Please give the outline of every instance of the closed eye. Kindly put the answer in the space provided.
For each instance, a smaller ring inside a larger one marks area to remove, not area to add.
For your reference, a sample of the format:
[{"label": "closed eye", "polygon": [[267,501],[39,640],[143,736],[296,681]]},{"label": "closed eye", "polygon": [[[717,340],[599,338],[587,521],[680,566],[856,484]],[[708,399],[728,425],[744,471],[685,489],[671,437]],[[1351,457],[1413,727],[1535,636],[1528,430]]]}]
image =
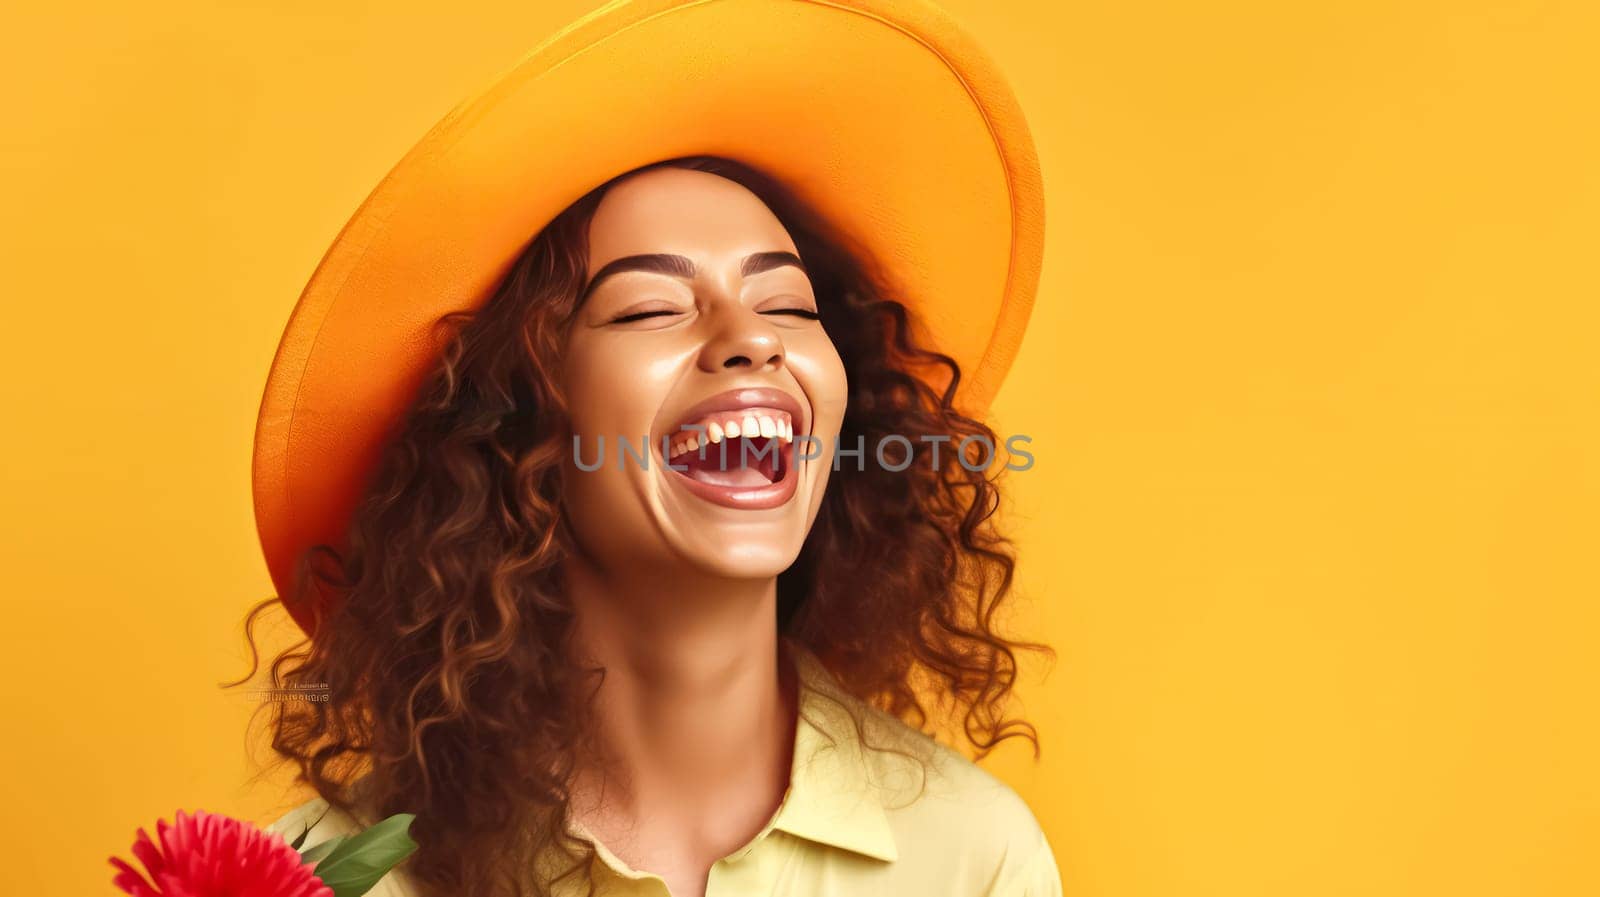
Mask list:
[{"label": "closed eye", "polygon": [[679,312],[672,310],[652,310],[623,315],[616,318],[612,319],[610,323],[626,323],[655,317],[677,315]]},{"label": "closed eye", "polygon": [[761,312],[761,314],[772,315],[790,315],[803,318],[809,320],[819,320],[820,316],[817,312],[801,308],[788,308],[784,309],[775,309]]}]

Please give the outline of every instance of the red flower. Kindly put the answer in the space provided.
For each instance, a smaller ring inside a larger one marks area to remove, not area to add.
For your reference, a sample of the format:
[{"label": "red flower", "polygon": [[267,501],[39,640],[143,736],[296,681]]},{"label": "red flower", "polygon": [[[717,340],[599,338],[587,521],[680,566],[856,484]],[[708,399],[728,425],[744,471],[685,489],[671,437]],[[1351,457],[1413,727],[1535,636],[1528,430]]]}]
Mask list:
[{"label": "red flower", "polygon": [[333,891],[312,873],[312,866],[302,864],[301,857],[283,838],[229,817],[197,810],[192,817],[179,809],[174,826],[161,819],[157,823],[159,849],[141,828],[131,850],[148,871],[149,881],[125,861],[112,856],[110,863],[120,871],[112,883],[133,897],[333,897]]}]

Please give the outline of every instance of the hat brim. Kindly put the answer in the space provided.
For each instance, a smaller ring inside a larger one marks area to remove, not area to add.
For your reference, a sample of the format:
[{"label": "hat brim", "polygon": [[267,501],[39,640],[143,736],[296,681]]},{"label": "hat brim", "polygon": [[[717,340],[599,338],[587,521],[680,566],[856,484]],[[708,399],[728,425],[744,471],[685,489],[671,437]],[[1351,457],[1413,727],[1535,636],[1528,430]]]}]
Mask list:
[{"label": "hat brim", "polygon": [[[480,95],[458,106],[431,130],[377,186],[329,248],[295,307],[272,365],[257,424],[253,472],[258,531],[275,586],[287,598],[297,557],[312,544],[338,545],[387,435],[438,355],[430,330],[441,314],[480,306],[534,234],[576,199],[617,174],[661,159],[702,153],[730,157],[774,175],[847,237],[868,250],[900,298],[913,309],[932,344],[962,365],[962,407],[982,410],[994,395],[1021,340],[1038,279],[1044,226],[1041,175],[1024,118],[1004,78],[973,42],[944,13],[914,0],[625,0],[604,6],[543,43]],[[289,607],[303,627],[310,609]]]}]

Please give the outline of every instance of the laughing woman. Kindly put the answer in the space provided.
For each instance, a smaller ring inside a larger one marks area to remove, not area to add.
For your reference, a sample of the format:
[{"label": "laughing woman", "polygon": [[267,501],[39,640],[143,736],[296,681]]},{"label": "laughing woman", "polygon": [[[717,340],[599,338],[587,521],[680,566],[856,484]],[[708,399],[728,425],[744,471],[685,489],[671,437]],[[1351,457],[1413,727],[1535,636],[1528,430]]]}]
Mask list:
[{"label": "laughing woman", "polygon": [[[423,139],[341,232],[295,310],[270,376],[257,436],[255,500],[270,568],[282,602],[310,638],[272,663],[275,685],[326,684],[327,702],[271,704],[272,746],[320,795],[272,826],[292,838],[311,825],[308,846],[398,812],[414,813],[418,852],[371,893],[413,897],[544,895],[1059,895],[1057,865],[1033,814],[1012,790],[921,729],[952,731],[978,754],[1033,729],[1006,712],[1021,647],[995,628],[1015,561],[992,525],[999,459],[980,413],[1015,351],[1037,278],[1042,220],[1036,164],[1019,111],[990,67],[944,17],[916,2],[779,3],[616,3],[565,31]],[[818,46],[843,63],[806,71]]]}]

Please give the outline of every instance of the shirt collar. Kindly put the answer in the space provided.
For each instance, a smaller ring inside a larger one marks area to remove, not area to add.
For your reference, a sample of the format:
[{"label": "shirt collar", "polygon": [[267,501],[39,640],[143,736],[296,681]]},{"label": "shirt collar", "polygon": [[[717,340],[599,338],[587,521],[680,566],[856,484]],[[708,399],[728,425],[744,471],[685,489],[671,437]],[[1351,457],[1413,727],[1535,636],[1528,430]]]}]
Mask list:
[{"label": "shirt collar", "polygon": [[858,714],[863,712],[858,700],[843,689],[813,653],[789,638],[783,641],[797,673],[799,710],[789,788],[771,827],[802,838],[885,861],[894,861],[899,856],[860,735]]}]

